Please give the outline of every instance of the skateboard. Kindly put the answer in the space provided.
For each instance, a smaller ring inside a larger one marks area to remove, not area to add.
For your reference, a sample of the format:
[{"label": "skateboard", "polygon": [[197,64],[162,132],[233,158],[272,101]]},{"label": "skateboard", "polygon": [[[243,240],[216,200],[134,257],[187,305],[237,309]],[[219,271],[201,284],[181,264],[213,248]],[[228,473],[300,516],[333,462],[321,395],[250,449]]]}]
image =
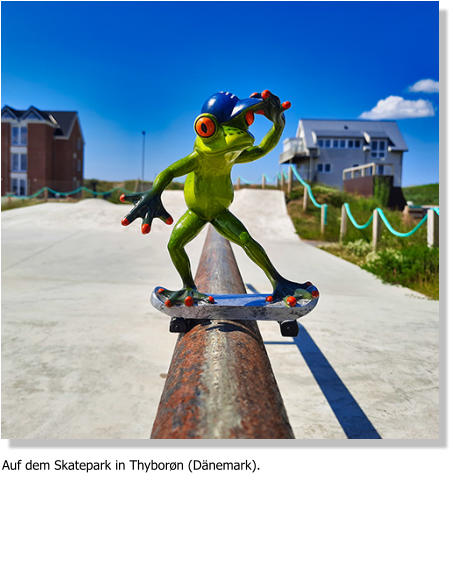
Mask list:
[{"label": "skateboard", "polygon": [[293,337],[298,335],[298,326],[297,319],[311,312],[317,304],[319,299],[319,293],[315,286],[311,285],[306,290],[316,296],[310,299],[288,297],[291,307],[284,301],[269,302],[270,294],[212,294],[213,302],[209,303],[201,302],[188,306],[180,304],[169,307],[165,305],[166,298],[159,294],[160,287],[155,288],[151,296],[151,304],[159,311],[171,317],[170,326],[170,332],[180,333],[187,332],[197,321],[206,320],[260,320],[275,321],[279,322],[281,335]]}]

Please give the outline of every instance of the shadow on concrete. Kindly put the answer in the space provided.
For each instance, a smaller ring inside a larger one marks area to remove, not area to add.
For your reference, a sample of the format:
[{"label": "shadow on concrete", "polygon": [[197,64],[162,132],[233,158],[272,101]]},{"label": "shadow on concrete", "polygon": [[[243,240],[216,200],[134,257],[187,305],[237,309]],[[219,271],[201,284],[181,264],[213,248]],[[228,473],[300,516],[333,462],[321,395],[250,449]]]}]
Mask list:
[{"label": "shadow on concrete", "polygon": [[[380,439],[381,437],[372,424],[362,409],[306,329],[299,322],[299,334],[286,342],[278,341],[265,341],[263,344],[296,345],[340,424],[349,439]],[[256,289],[252,285],[246,284],[248,289],[256,293]]]}]

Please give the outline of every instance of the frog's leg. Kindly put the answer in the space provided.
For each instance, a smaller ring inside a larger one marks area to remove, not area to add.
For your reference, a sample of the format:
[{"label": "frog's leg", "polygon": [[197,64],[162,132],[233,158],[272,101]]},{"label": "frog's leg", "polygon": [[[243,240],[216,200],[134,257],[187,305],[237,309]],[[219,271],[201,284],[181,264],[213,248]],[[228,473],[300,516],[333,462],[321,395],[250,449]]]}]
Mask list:
[{"label": "frog's leg", "polygon": [[211,222],[217,231],[229,240],[241,246],[252,261],[256,263],[264,272],[272,284],[274,291],[271,300],[282,300],[288,297],[305,298],[312,298],[311,292],[304,290],[312,284],[309,282],[301,284],[290,281],[281,276],[272,264],[265,251],[261,245],[251,237],[244,225],[229,211],[225,210]]},{"label": "frog's leg", "polygon": [[173,291],[162,289],[159,291],[166,300],[167,306],[184,303],[190,306],[193,302],[201,300],[210,300],[207,294],[199,293],[196,289],[195,282],[192,275],[190,261],[184,248],[186,244],[193,240],[207,223],[207,221],[201,218],[189,209],[179,220],[173,230],[168,245],[168,249],[172,260],[183,282],[183,289],[177,291]]}]

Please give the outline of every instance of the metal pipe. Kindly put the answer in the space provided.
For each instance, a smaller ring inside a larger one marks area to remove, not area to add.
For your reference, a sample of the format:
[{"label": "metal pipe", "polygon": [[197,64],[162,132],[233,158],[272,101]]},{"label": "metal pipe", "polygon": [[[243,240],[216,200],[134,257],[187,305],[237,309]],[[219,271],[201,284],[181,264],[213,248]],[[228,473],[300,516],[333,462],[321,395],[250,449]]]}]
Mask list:
[{"label": "metal pipe", "polygon": [[[177,341],[150,438],[198,438],[209,439],[242,438],[254,439],[295,438],[256,322],[252,321],[219,321],[200,321],[187,333],[181,334]],[[242,293],[246,292],[230,243],[210,227],[203,249],[195,280],[200,290],[209,293]]]}]

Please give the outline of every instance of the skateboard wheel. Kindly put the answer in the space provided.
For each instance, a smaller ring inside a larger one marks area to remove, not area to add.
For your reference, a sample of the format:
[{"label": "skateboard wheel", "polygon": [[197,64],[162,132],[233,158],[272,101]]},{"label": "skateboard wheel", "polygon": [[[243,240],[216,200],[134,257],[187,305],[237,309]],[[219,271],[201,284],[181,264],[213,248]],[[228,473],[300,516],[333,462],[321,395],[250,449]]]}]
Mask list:
[{"label": "skateboard wheel", "polygon": [[184,301],[185,305],[189,307],[192,306],[193,306],[194,302],[192,297],[191,296],[187,296]]},{"label": "skateboard wheel", "polygon": [[265,300],[268,302],[273,302],[273,298],[272,295],[268,295],[270,296],[267,296]]},{"label": "skateboard wheel", "polygon": [[279,323],[280,327],[281,336],[288,337],[295,337],[298,335],[299,331],[299,326],[297,322],[298,321],[283,321]]},{"label": "skateboard wheel", "polygon": [[215,301],[214,297],[213,296],[209,296],[208,299],[209,303],[214,303]]},{"label": "skateboard wheel", "polygon": [[289,306],[294,307],[296,305],[297,301],[295,297],[293,296],[289,296],[286,298],[286,302]]},{"label": "skateboard wheel", "polygon": [[170,306],[171,308],[172,304],[170,300],[171,299],[167,299],[164,304],[165,304],[165,306],[169,308]]}]

